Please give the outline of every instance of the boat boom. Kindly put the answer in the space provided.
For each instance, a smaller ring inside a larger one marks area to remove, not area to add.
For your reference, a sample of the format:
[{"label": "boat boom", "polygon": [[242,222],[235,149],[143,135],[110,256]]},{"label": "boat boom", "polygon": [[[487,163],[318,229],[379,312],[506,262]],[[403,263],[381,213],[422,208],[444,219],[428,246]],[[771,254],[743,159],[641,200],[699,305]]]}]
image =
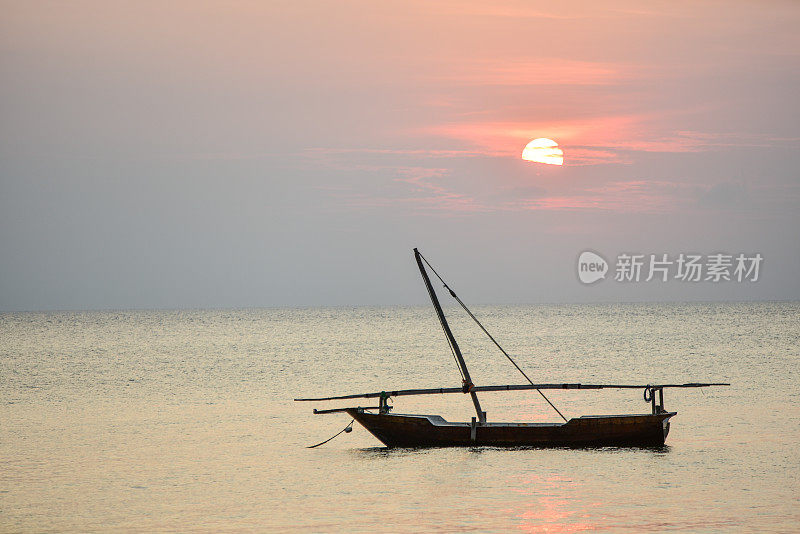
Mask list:
[{"label": "boat boom", "polygon": [[[626,384],[593,384],[571,383],[546,383],[542,384],[519,384],[505,385],[473,386],[469,392],[512,391],[541,389],[551,390],[562,389],[642,389],[646,388],[656,390],[666,388],[692,388],[716,386],[729,386],[729,383],[695,383],[673,384],[646,384],[642,385]],[[428,388],[399,390],[337,396],[313,398],[296,398],[295,401],[318,401],[341,400],[361,398],[383,398],[414,395],[464,393],[463,388],[451,387],[447,388]]]}]

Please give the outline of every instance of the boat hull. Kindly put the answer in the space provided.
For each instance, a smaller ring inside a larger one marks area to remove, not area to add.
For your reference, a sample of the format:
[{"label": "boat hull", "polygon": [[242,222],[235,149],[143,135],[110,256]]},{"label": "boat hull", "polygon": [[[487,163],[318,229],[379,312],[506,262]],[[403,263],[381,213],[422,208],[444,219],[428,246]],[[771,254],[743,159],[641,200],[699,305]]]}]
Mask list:
[{"label": "boat hull", "polygon": [[669,431],[669,420],[677,412],[664,412],[656,414],[593,416],[574,418],[565,423],[479,423],[449,422],[436,415],[381,414],[368,412],[360,408],[352,408],[345,411],[388,447],[456,447],[483,446],[506,447],[591,447],[614,446],[656,447],[663,445]]}]

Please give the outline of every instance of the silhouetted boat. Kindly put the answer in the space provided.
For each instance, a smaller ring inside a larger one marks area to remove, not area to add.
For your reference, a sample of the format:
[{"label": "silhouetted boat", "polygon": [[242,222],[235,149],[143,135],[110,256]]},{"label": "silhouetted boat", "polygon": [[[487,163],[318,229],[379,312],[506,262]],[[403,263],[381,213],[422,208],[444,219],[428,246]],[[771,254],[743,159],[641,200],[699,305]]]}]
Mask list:
[{"label": "silhouetted boat", "polygon": [[[533,383],[450,288],[415,247],[415,258],[437,314],[462,376],[462,387],[414,389],[387,391],[339,396],[295,399],[297,401],[323,401],[365,398],[378,398],[378,406],[314,410],[315,415],[345,412],[388,447],[440,447],[463,446],[535,447],[663,446],[670,427],[669,419],[678,413],[664,410],[663,390],[667,388],[689,388],[730,385],[726,383],[698,383],[642,385],[623,384]],[[529,384],[490,386],[474,386],[458,345],[450,329],[424,265],[428,265],[449,292],[527,380]],[[644,389],[644,397],[651,405],[651,413],[643,414],[583,416],[567,420],[541,391],[557,389],[613,389]],[[564,419],[564,423],[522,423],[488,422],[476,394],[480,392],[537,390],[553,409]],[[393,414],[387,399],[401,396],[452,393],[470,394],[477,415],[470,422],[449,422],[437,415]]]}]

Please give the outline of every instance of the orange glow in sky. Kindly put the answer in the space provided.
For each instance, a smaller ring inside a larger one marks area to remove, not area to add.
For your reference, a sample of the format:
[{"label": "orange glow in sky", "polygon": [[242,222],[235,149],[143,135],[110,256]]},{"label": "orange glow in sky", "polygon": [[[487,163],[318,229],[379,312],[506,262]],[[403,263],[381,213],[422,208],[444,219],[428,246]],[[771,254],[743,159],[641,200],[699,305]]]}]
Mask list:
[{"label": "orange glow in sky", "polygon": [[563,151],[558,148],[558,144],[553,140],[546,138],[538,138],[529,142],[524,149],[522,153],[522,159],[529,161],[554,165],[563,165]]}]

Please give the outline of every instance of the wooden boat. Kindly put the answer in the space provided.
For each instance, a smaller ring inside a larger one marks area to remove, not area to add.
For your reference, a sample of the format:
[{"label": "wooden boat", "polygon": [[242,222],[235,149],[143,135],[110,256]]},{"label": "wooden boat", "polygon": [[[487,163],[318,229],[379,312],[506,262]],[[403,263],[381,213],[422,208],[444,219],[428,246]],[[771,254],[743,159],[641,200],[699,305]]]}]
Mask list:
[{"label": "wooden boat", "polygon": [[[345,412],[388,447],[443,447],[476,446],[515,447],[541,447],[662,446],[669,432],[671,418],[678,413],[666,411],[664,407],[664,388],[691,388],[730,385],[726,383],[698,383],[642,385],[624,384],[533,383],[424,258],[415,247],[414,255],[423,279],[462,376],[462,387],[411,389],[315,398],[300,398],[295,401],[321,401],[378,398],[378,406],[366,407],[354,407],[314,410],[315,415]],[[426,263],[448,291],[527,380],[528,384],[482,386],[474,385],[459,347],[452,333],[426,270]],[[620,415],[592,415],[566,419],[542,391],[554,389],[639,389],[644,391],[644,399],[650,403],[651,413]],[[488,422],[477,395],[481,392],[514,391],[535,389],[563,419],[564,423],[526,423]],[[400,396],[455,393],[470,394],[477,415],[468,422],[450,422],[437,415],[396,414],[390,412],[389,398]]]}]

